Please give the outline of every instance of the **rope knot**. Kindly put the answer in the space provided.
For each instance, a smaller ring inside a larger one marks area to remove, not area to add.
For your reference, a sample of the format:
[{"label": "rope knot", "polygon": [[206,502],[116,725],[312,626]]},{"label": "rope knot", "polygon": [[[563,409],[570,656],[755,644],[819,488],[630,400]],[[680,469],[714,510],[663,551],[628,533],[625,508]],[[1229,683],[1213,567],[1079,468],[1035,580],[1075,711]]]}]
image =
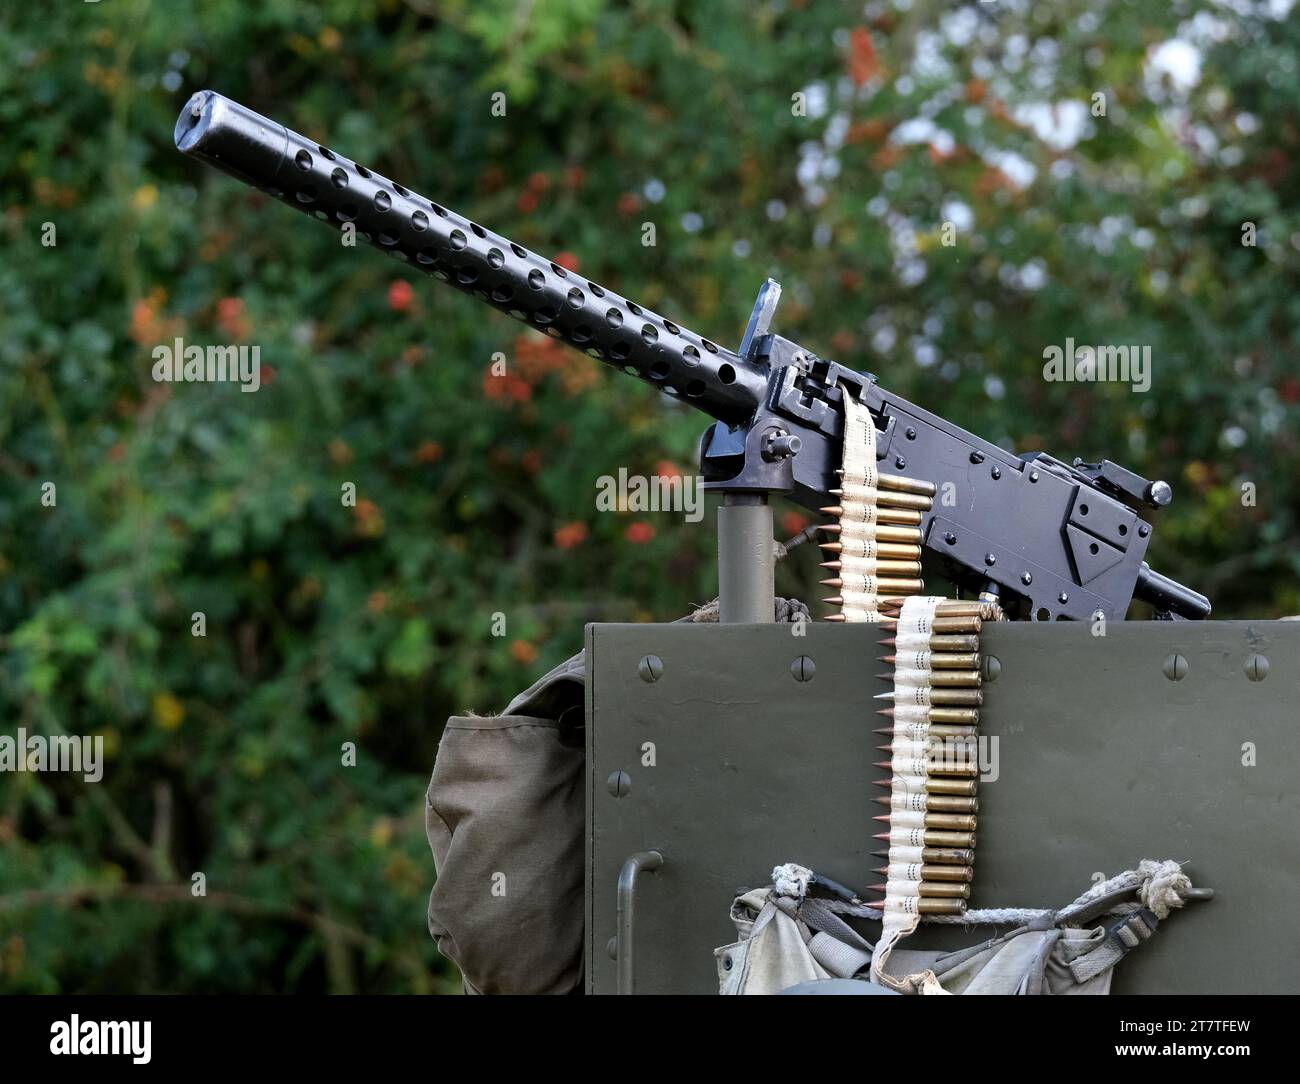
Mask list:
[{"label": "rope knot", "polygon": [[809,884],[814,876],[813,871],[793,863],[788,863],[774,868],[772,872],[773,890],[778,895],[802,899],[807,895]]},{"label": "rope knot", "polygon": [[1172,909],[1181,908],[1185,902],[1184,896],[1193,888],[1190,878],[1183,874],[1179,863],[1171,860],[1163,861],[1141,860],[1136,872],[1144,879],[1138,889],[1139,900],[1159,919],[1165,919]]}]

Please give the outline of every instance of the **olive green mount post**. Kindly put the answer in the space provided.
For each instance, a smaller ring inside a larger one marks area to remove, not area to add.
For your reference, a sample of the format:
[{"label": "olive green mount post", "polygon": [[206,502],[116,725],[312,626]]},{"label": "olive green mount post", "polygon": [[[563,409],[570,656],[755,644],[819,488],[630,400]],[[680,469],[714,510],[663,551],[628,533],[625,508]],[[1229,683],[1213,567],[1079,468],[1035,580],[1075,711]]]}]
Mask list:
[{"label": "olive green mount post", "polygon": [[717,520],[719,588],[719,622],[727,624],[774,623],[774,579],[773,516],[766,494],[744,493],[724,493]]}]

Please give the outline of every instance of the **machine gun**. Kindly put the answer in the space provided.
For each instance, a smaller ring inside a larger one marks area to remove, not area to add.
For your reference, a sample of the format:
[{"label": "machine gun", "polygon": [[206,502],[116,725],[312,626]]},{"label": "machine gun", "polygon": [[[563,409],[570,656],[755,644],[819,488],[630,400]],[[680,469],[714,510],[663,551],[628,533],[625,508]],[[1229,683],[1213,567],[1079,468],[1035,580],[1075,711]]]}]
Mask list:
[{"label": "machine gun", "polygon": [[821,358],[771,330],[781,288],[771,279],[761,288],[738,352],[733,352],[586,279],[221,95],[205,90],[190,97],[173,133],[177,149],[339,229],[351,226],[366,242],[716,419],[700,441],[704,486],[723,497],[718,519],[721,619],[725,622],[769,622],[773,619],[772,495],[785,496],[814,511],[831,500],[841,456],[845,394],[869,407],[881,469],[935,482],[940,496],[919,524],[924,545],[958,586],[1000,601],[1006,613],[1035,620],[1123,620],[1134,597],[1150,603],[1162,619],[1204,619],[1211,611],[1206,597],[1152,570],[1144,560],[1152,529],[1136,512],[1166,506],[1173,496],[1168,483],[1148,480],[1108,460],[1067,463],[1040,452],[1017,456],[886,390],[873,376]]}]

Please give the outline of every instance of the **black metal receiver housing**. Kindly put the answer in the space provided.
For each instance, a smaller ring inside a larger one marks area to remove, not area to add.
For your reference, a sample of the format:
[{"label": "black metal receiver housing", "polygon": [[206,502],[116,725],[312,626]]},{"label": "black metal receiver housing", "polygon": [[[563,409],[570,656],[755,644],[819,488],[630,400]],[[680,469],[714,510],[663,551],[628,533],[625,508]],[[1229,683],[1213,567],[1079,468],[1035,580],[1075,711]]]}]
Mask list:
[{"label": "black metal receiver housing", "polygon": [[831,502],[841,456],[842,396],[849,393],[868,405],[877,428],[880,469],[934,482],[939,490],[921,525],[926,545],[955,583],[1000,595],[1006,611],[1032,619],[1123,619],[1134,596],[1150,602],[1163,617],[1205,618],[1211,610],[1207,598],[1151,570],[1143,559],[1152,531],[1135,509],[1168,505],[1172,493],[1166,482],[1150,482],[1111,462],[1067,464],[1044,454],[1014,455],[883,389],[874,377],[820,358],[769,330],[780,290],[771,280],[761,289],[739,352],[732,352],[214,92],[205,90],[190,97],[174,128],[177,149],[339,229],[352,227],[363,240],[589,355],[698,408],[716,420],[701,440],[701,463],[706,485],[736,501],[782,494],[813,510]]}]

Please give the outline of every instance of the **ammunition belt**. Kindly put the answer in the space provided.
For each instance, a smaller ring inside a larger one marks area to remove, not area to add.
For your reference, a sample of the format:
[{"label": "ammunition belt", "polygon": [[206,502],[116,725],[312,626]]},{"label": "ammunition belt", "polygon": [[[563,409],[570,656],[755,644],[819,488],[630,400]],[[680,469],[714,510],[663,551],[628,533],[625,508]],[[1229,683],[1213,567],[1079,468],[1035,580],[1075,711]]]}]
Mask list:
[{"label": "ammunition belt", "polygon": [[876,784],[888,788],[888,796],[874,799],[889,811],[873,818],[888,828],[874,837],[887,842],[887,850],[873,852],[888,863],[877,870],[886,880],[871,889],[884,894],[882,935],[872,967],[878,982],[894,943],[914,929],[921,916],[960,916],[966,912],[971,889],[978,808],[978,731],[982,676],[979,640],[983,622],[1003,616],[997,602],[965,601],[922,595],[920,523],[937,490],[933,482],[883,474],[876,469],[875,428],[867,408],[846,395],[841,488],[832,491],[841,503],[821,510],[838,521],[822,528],[832,539],[822,544],[830,559],[823,564],[835,575],[821,582],[840,591],[826,602],[841,608],[829,620],[878,623],[890,634],[879,642],[889,650],[880,660],[892,665],[893,690],[878,697],[891,703],[879,712],[890,720],[883,749],[891,758],[876,764],[890,773]]},{"label": "ammunition belt", "polygon": [[839,590],[839,594],[825,601],[841,609],[827,620],[847,622],[879,622],[882,618],[880,598],[921,594],[924,585],[919,576],[922,539],[920,525],[923,512],[929,510],[936,487],[931,483],[877,471],[875,428],[867,408],[846,394],[843,455],[840,488],[831,491],[841,503],[822,509],[822,513],[835,516],[838,522],[821,527],[831,540],[820,543],[829,559],[822,564],[835,574],[821,583]]}]

